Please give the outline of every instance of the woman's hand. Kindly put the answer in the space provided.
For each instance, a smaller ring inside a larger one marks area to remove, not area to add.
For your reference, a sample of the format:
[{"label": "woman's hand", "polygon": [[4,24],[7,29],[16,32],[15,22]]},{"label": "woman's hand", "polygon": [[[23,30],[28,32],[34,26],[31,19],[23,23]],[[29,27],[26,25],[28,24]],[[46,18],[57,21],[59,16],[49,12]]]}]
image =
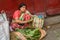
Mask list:
[{"label": "woman's hand", "polygon": [[11,22],[22,23],[27,23],[29,21],[24,21],[18,20],[14,20]]},{"label": "woman's hand", "polygon": [[23,21],[19,20],[15,20],[16,23],[25,23]]}]

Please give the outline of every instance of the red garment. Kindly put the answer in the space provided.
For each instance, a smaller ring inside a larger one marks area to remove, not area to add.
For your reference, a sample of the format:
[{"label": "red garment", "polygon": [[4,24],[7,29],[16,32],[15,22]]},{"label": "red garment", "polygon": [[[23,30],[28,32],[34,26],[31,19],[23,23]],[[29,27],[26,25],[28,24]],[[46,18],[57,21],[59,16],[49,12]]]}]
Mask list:
[{"label": "red garment", "polygon": [[13,15],[13,19],[18,19],[20,16],[21,15],[20,10],[16,10],[18,11],[15,11]]},{"label": "red garment", "polygon": [[[11,25],[12,29],[19,28],[24,28],[30,24],[25,23],[23,26],[16,23],[11,23]],[[18,18],[22,15],[21,14],[20,10],[16,10],[18,11],[15,11],[13,15],[13,19],[20,19]]]}]

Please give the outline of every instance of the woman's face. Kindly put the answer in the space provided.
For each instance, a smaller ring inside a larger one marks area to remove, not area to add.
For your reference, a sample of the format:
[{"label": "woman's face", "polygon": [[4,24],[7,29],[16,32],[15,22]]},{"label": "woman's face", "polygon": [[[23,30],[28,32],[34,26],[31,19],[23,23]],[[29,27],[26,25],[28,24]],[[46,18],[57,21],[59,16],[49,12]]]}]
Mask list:
[{"label": "woman's face", "polygon": [[25,10],[26,12],[26,6],[22,6],[20,9],[20,11],[24,12]]}]

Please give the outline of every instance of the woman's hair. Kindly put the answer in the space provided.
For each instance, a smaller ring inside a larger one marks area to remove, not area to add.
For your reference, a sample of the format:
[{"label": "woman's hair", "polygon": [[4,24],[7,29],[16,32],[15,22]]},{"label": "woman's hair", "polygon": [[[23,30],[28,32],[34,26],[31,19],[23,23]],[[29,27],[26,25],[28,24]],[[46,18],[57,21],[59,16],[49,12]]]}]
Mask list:
[{"label": "woman's hair", "polygon": [[20,10],[21,7],[26,6],[26,4],[22,3],[20,3],[18,9]]}]

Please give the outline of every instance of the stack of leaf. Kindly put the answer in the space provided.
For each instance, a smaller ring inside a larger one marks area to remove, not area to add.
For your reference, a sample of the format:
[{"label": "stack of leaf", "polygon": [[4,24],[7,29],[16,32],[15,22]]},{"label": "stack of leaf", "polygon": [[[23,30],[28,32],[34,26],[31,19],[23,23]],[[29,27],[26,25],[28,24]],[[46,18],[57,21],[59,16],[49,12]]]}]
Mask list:
[{"label": "stack of leaf", "polygon": [[27,39],[28,40],[39,40],[39,39],[41,35],[40,30],[39,32],[39,28],[34,29],[26,28],[24,29],[16,29],[16,31],[22,33]]}]

